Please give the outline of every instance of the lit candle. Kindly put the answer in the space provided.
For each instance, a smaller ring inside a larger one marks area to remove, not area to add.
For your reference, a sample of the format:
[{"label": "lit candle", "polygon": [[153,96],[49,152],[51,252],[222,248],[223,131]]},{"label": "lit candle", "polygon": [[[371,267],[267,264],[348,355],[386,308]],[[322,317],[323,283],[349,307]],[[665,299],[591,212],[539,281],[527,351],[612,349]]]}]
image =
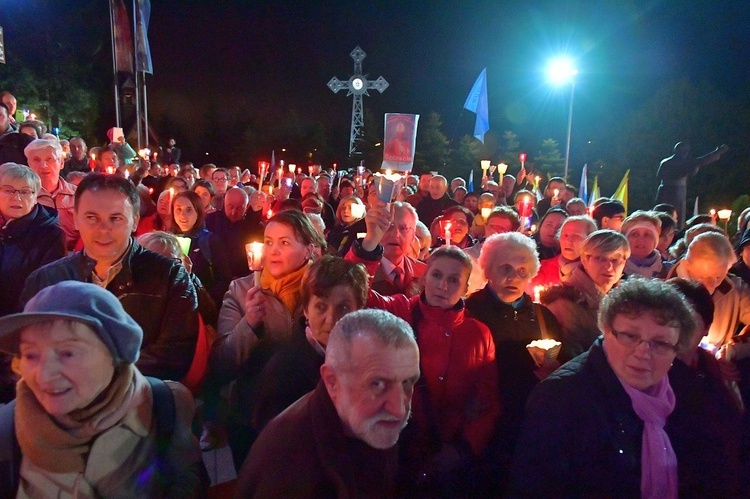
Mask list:
[{"label": "lit candle", "polygon": [[486,222],[488,218],[492,211],[492,208],[486,207],[482,208],[481,209],[481,215],[485,222]]},{"label": "lit candle", "polygon": [[545,289],[546,288],[542,285],[538,285],[533,288],[534,297],[533,301],[536,303],[541,303],[540,299],[541,291],[542,293]]},{"label": "lit candle", "polygon": [[553,192],[553,199],[557,199],[559,194],[559,189],[554,189]]},{"label": "lit candle", "polygon": [[537,190],[539,189],[539,185],[540,183],[541,177],[537,175],[537,176],[534,177],[534,189]]},{"label": "lit candle", "polygon": [[486,176],[487,170],[489,169],[491,161],[489,160],[481,160],[480,162],[481,168],[483,171],[483,176]]},{"label": "lit candle", "polygon": [[444,227],[444,235],[445,245],[450,246],[451,244],[451,228],[452,224],[450,220],[449,220],[445,222]]},{"label": "lit candle", "polygon": [[114,173],[114,167],[110,166],[106,168],[106,170],[107,174],[111,174],[110,175]]},{"label": "lit candle", "polygon": [[503,180],[503,176],[507,171],[508,165],[504,163],[500,163],[498,166],[499,178],[499,185],[502,186]]},{"label": "lit candle", "polygon": [[308,167],[309,175],[312,177],[314,173],[315,169],[314,165],[309,165]]},{"label": "lit candle", "polygon": [[254,272],[254,285],[259,287],[262,268],[262,263],[264,244],[260,242],[253,242],[251,243],[247,243],[245,246],[249,269]]},{"label": "lit candle", "polygon": [[289,164],[288,167],[288,171],[292,173],[294,173],[296,169],[296,164]]}]

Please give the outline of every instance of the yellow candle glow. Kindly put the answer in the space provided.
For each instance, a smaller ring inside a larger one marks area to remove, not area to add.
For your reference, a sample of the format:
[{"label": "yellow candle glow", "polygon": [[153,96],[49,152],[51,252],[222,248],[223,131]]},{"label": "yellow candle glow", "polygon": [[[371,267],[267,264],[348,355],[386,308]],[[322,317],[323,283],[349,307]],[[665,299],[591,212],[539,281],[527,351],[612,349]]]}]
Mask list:
[{"label": "yellow candle glow", "polygon": [[492,208],[486,207],[482,208],[481,209],[481,214],[482,218],[486,221],[491,213],[492,212]]},{"label": "yellow candle glow", "polygon": [[288,167],[289,172],[294,173],[295,173],[296,168],[296,164],[289,164]]},{"label": "yellow candle glow", "polygon": [[249,269],[254,272],[254,283],[256,286],[260,285],[260,279],[262,267],[264,244],[260,242],[254,242],[248,243],[245,246]]}]

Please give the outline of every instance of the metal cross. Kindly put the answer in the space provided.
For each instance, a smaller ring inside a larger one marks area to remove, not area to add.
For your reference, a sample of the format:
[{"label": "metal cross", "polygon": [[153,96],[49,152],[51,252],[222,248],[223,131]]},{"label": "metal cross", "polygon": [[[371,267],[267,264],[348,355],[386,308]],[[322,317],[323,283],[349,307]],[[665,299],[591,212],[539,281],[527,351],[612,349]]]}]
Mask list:
[{"label": "metal cross", "polygon": [[334,93],[338,93],[341,89],[347,89],[347,96],[353,95],[352,119],[351,124],[350,136],[349,157],[353,156],[357,150],[357,143],[362,137],[362,131],[364,124],[362,97],[364,95],[369,95],[368,90],[374,89],[382,93],[386,90],[389,85],[387,81],[381,76],[375,80],[368,80],[366,76],[362,74],[362,61],[366,56],[365,52],[358,46],[349,54],[354,60],[354,73],[347,81],[342,81],[335,77],[330,80],[327,85]]}]

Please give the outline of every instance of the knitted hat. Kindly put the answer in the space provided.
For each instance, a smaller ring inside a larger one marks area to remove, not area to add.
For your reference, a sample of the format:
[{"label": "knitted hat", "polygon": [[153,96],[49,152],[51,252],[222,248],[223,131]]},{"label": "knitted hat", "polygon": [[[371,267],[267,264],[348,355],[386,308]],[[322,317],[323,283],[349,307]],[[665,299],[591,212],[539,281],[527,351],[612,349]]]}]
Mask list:
[{"label": "knitted hat", "polygon": [[654,224],[645,220],[638,220],[628,224],[624,224],[622,228],[623,232],[626,237],[635,229],[645,229],[651,232],[654,236],[656,241],[658,242],[660,235],[659,231]]},{"label": "knitted hat", "polygon": [[107,347],[115,362],[133,363],[138,359],[143,336],[142,327],[126,313],[119,300],[110,292],[96,285],[75,281],[64,281],[45,288],[38,292],[26,305],[23,312],[0,318],[0,351],[16,355],[19,351],[19,342],[21,331],[26,327],[33,324],[61,319],[84,323],[92,328]]}]

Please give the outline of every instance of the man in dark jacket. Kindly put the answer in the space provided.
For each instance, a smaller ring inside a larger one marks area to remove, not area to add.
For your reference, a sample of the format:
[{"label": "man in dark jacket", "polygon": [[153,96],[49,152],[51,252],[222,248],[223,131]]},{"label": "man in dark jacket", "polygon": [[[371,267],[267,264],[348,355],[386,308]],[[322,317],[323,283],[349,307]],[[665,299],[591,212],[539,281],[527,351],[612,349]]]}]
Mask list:
[{"label": "man in dark jacket", "polygon": [[239,474],[235,497],[390,497],[394,495],[398,456],[397,444],[401,430],[405,427],[409,416],[414,385],[419,378],[419,353],[411,328],[406,322],[384,311],[371,309],[353,312],[343,317],[331,331],[326,350],[326,359],[321,369],[321,380],[315,390],[305,395],[267,425],[256,441]]},{"label": "man in dark jacket", "polygon": [[193,359],[198,334],[197,295],[186,270],[181,264],[143,248],[131,237],[138,223],[140,199],[133,184],[125,179],[114,175],[92,174],[81,181],[75,196],[75,221],[83,242],[84,250],[40,268],[28,277],[21,298],[22,306],[41,289],[64,280],[91,282],[107,289],[120,299],[125,309],[143,329],[144,334],[140,357],[136,364],[143,374],[164,379],[179,380],[187,373]]},{"label": "man in dark jacket", "polygon": [[429,196],[423,199],[417,204],[416,209],[420,220],[429,228],[435,218],[441,215],[450,206],[459,205],[456,201],[449,197],[447,193],[448,187],[447,179],[440,175],[436,175],[430,180],[429,189]]}]

